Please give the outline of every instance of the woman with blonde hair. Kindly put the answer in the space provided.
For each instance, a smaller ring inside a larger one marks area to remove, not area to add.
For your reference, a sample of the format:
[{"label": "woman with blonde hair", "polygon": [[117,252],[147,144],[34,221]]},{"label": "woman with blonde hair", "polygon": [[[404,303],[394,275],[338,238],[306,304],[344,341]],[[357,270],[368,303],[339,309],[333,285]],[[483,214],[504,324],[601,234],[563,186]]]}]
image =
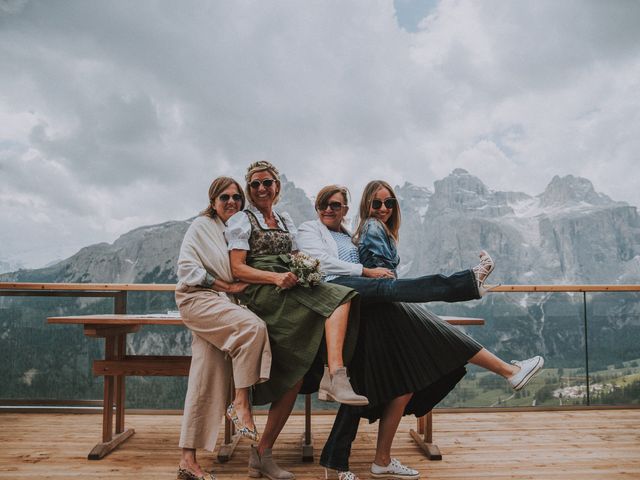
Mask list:
[{"label": "woman with blonde hair", "polygon": [[217,177],[211,184],[209,190],[209,205],[190,225],[183,240],[178,258],[176,301],[185,325],[192,331],[192,356],[179,445],[183,449],[177,479],[182,480],[212,480],[214,476],[203,471],[196,459],[196,448],[214,450],[219,426],[224,414],[231,378],[235,385],[235,398],[227,408],[227,413],[241,434],[255,440],[258,436],[252,416],[249,400],[249,387],[268,380],[271,366],[271,352],[265,323],[251,311],[238,305],[233,297],[245,289],[247,284],[233,281],[226,245],[223,233],[228,219],[244,207],[245,199],[242,187],[230,177]]},{"label": "woman with blonde hair", "polygon": [[[300,278],[291,271],[290,254],[297,252],[296,228],[288,214],[278,212],[273,208],[280,196],[280,178],[278,170],[269,162],[261,161],[250,164],[246,176],[246,189],[249,207],[231,218],[225,233],[230,253],[231,266],[234,276],[249,285],[238,298],[266,322],[272,348],[273,360],[270,380],[254,387],[254,404],[271,403],[266,425],[261,439],[256,448],[252,447],[249,465],[249,475],[256,477],[264,475],[272,479],[291,479],[294,475],[279,467],[272,459],[272,448],[292,409],[298,392],[307,393],[318,390],[320,398],[333,399],[341,403],[362,406],[368,403],[366,397],[356,394],[350,384],[345,366],[352,356],[356,341],[358,322],[357,293],[350,288],[324,283],[308,288],[298,285]],[[313,366],[325,350],[328,364],[318,385],[320,375],[314,376]]]}]

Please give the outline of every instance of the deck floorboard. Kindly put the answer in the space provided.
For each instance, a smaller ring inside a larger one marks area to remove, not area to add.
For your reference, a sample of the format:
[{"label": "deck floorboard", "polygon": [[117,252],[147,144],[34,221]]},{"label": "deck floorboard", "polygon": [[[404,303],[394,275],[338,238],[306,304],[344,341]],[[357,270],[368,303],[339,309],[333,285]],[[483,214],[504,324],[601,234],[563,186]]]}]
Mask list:
[{"label": "deck floorboard", "polygon": [[[437,479],[640,479],[640,409],[612,410],[434,413],[435,440],[443,454],[443,461],[427,461],[408,433],[416,425],[413,417],[404,417],[394,444],[393,455],[420,471],[422,478]],[[175,415],[127,415],[127,425],[137,431],[126,443],[102,460],[89,462],[85,456],[100,437],[101,417],[95,414],[60,414],[0,413],[0,479],[142,479],[174,478],[179,457],[178,442],[181,416]],[[298,445],[303,429],[303,416],[293,415],[274,450],[275,458],[302,480],[324,478],[323,470],[316,461],[333,422],[333,415],[314,415],[313,422],[316,463],[301,463]],[[219,480],[247,478],[248,441],[242,440],[230,462],[220,465],[212,454],[200,450],[199,458],[205,468],[214,470]],[[352,454],[351,467],[363,480],[367,478],[375,447],[377,424],[370,425],[363,420]],[[259,429],[264,425],[265,417],[259,414],[256,418]]]}]

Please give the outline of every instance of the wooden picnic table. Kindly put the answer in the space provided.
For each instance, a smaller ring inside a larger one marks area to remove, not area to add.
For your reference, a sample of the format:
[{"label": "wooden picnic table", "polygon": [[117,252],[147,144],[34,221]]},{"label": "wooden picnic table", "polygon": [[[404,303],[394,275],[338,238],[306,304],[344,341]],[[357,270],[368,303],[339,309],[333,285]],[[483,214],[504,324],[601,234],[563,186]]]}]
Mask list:
[{"label": "wooden picnic table", "polygon": [[[188,376],[191,360],[191,356],[145,355],[126,355],[126,334],[138,332],[144,325],[183,325],[182,319],[178,315],[160,314],[143,315],[127,314],[102,314],[100,315],[79,315],[47,318],[48,324],[74,324],[83,325],[84,335],[93,338],[105,338],[104,360],[94,360],[92,371],[95,376],[104,376],[102,442],[98,443],[88,455],[88,459],[100,459],[112,451],[135,433],[134,429],[125,427],[125,380],[127,376]],[[438,447],[432,443],[432,417],[430,412],[424,417],[418,419],[417,430],[410,432],[415,441],[419,444],[429,459],[436,460],[442,458]],[[313,446],[311,434],[311,404],[310,395],[305,396],[305,429],[302,439],[302,461],[313,461]],[[225,434],[224,441],[218,452],[218,460],[224,462],[229,460],[240,438],[239,434],[234,434],[233,426],[225,417]],[[477,318],[441,317],[453,325],[483,325],[485,320]]]}]

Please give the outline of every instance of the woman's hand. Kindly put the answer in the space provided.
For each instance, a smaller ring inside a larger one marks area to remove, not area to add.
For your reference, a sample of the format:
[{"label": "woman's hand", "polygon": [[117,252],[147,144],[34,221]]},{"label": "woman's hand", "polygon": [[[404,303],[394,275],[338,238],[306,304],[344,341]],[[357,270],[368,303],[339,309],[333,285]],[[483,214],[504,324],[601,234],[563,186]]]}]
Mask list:
[{"label": "woman's hand", "polygon": [[395,279],[395,276],[392,271],[388,269],[383,267],[367,268],[363,268],[362,276],[372,278],[386,278]]},{"label": "woman's hand", "polygon": [[243,292],[249,285],[248,283],[242,282],[236,282],[229,285],[227,292],[227,293],[234,294],[238,294]]},{"label": "woman's hand", "polygon": [[274,279],[274,284],[282,289],[287,289],[292,288],[297,285],[298,277],[290,271],[285,273],[275,273],[276,277]]}]

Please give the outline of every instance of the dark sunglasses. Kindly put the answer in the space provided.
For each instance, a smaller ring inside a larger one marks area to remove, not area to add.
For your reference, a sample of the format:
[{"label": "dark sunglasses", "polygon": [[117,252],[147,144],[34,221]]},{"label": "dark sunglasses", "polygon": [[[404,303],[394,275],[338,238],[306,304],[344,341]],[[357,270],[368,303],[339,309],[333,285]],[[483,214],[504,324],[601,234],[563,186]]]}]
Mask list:
[{"label": "dark sunglasses", "polygon": [[330,202],[330,203],[324,205],[324,206],[320,205],[319,211],[323,211],[327,209],[327,207],[331,209],[332,211],[336,212],[340,211],[343,207],[347,207],[347,205],[342,204],[339,202]]},{"label": "dark sunglasses", "polygon": [[395,207],[396,207],[397,201],[395,198],[388,198],[383,201],[382,201],[378,199],[374,199],[371,204],[371,209],[372,207],[375,211],[381,208],[383,204],[387,209],[391,209]]},{"label": "dark sunglasses", "polygon": [[227,194],[221,194],[218,198],[221,202],[225,203],[229,201],[229,199],[231,199],[236,202],[240,202],[242,200],[242,196],[239,194],[235,194],[231,195]]},{"label": "dark sunglasses", "polygon": [[258,189],[262,184],[265,188],[269,188],[274,184],[275,180],[271,179],[266,179],[262,180],[255,180],[249,183],[249,186],[253,189]]}]

